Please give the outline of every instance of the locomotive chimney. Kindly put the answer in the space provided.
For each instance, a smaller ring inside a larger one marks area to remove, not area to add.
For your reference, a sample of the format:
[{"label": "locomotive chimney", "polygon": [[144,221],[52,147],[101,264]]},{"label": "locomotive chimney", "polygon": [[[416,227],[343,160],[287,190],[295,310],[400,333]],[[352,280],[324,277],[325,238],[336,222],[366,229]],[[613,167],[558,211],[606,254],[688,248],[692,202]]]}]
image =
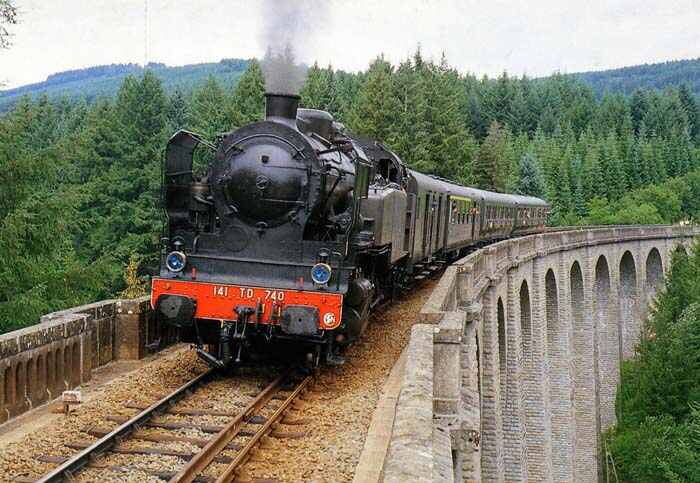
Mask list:
[{"label": "locomotive chimney", "polygon": [[265,93],[266,103],[266,120],[286,124],[295,129],[296,129],[297,110],[299,105],[300,95]]}]

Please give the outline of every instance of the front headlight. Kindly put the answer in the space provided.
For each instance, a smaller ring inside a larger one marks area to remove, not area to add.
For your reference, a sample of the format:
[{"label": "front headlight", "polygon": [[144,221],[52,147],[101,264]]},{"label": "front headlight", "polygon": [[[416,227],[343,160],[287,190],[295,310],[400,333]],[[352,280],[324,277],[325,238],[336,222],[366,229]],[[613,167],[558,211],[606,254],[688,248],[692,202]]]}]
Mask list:
[{"label": "front headlight", "polygon": [[328,264],[324,263],[317,263],[312,267],[311,271],[311,275],[312,279],[316,284],[323,285],[327,284],[331,278],[332,269]]},{"label": "front headlight", "polygon": [[186,264],[186,257],[184,253],[178,251],[174,251],[167,255],[166,260],[166,265],[169,270],[173,272],[179,272],[183,270]]}]

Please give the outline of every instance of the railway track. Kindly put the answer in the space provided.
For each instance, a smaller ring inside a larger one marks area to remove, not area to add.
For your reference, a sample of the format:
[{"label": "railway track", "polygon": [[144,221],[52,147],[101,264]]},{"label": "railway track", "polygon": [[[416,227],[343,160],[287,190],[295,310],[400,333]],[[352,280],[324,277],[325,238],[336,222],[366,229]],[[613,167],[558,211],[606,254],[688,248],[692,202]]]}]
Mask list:
[{"label": "railway track", "polygon": [[[197,395],[202,396],[212,382],[216,381],[216,372],[211,370],[184,384],[166,396],[147,407],[132,403],[125,406],[140,411],[131,417],[108,416],[107,420],[120,424],[113,430],[90,428],[86,431],[98,440],[90,443],[72,442],[65,445],[81,451],[69,458],[45,455],[39,458],[43,462],[58,463],[57,467],[36,481],[41,483],[80,480],[85,472],[96,472],[105,476],[104,480],[124,478],[137,473],[146,474],[153,479],[174,482],[232,482],[242,467],[265,436],[270,434],[296,399],[313,384],[312,376],[302,376],[290,370],[284,372],[268,383],[246,402],[236,401],[237,410],[225,410],[193,407],[187,402]],[[166,470],[139,465],[138,457],[156,457],[180,462]],[[113,464],[104,461],[115,455],[135,458],[132,463]],[[191,448],[196,447],[198,451],[184,451],[172,448],[172,444],[181,444]],[[213,418],[224,423],[214,424],[201,418]],[[162,421],[164,416],[176,417],[177,421]]]}]

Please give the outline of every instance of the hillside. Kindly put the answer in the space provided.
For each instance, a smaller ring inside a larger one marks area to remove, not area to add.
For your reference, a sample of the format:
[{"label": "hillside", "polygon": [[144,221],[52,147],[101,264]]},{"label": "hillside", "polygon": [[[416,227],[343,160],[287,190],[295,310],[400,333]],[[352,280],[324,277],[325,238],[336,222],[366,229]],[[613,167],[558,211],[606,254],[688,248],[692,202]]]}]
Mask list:
[{"label": "hillside", "polygon": [[[113,96],[119,88],[124,77],[129,74],[140,74],[144,69],[136,64],[112,64],[62,72],[50,75],[46,81],[0,91],[0,112],[6,111],[23,95],[37,96],[45,93],[51,98],[66,96],[70,98],[83,98],[89,101],[101,96]],[[601,71],[574,73],[570,75],[581,80],[592,87],[597,94],[601,95],[606,92],[618,92],[629,95],[638,88],[657,89],[661,90],[686,83],[695,95],[700,98],[700,58],[695,59],[672,61],[661,63],[641,65]],[[228,85],[236,81],[247,65],[248,61],[241,59],[224,59],[215,63],[204,63],[173,67],[157,63],[149,64],[149,68],[162,80],[165,91],[171,93],[177,88],[189,93],[195,85],[199,85],[211,75],[223,84]]]},{"label": "hillside", "polygon": [[696,97],[700,97],[700,58],[695,59],[671,61],[662,63],[646,64],[601,71],[576,73],[571,75],[589,84],[599,95],[605,92],[619,92],[625,94],[632,94],[637,88],[660,89],[687,84]]},{"label": "hillside", "polygon": [[[144,69],[138,64],[112,64],[62,72],[50,75],[44,82],[30,84],[16,88],[0,91],[0,112],[6,111],[19,99],[24,95],[37,96],[46,93],[51,99],[65,96],[72,99],[83,98],[90,101],[102,96],[112,96],[116,94],[125,76],[132,74],[141,74]],[[179,88],[185,92],[191,91],[193,87],[202,83],[211,75],[224,85],[229,85],[237,80],[247,66],[248,61],[241,59],[224,59],[219,62],[195,64],[175,67],[169,67],[163,64],[151,63],[148,67],[163,83],[164,90],[169,93]]]}]

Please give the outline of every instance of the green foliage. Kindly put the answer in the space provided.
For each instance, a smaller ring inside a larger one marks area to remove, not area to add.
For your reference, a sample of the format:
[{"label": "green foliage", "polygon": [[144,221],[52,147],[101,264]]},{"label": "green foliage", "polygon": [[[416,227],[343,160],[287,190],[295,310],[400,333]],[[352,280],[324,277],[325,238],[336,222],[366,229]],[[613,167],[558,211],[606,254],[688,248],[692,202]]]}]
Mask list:
[{"label": "green foliage", "polygon": [[675,250],[665,289],[658,298],[655,309],[644,330],[645,336],[638,348],[637,358],[623,363],[622,382],[617,397],[618,424],[609,436],[615,463],[624,481],[647,482],[700,481],[700,356],[700,290],[700,248],[696,246],[689,257],[681,250]]},{"label": "green foliage", "polygon": [[508,134],[497,121],[494,121],[489,128],[488,133],[478,152],[474,163],[473,174],[476,186],[483,189],[502,192],[505,190],[505,182],[507,175],[504,168],[505,152]]},{"label": "green foliage", "polygon": [[125,298],[132,299],[148,294],[148,284],[144,277],[139,275],[139,266],[140,264],[136,256],[131,256],[124,275],[124,279],[126,287],[121,293],[120,296]]},{"label": "green foliage", "polygon": [[264,115],[264,99],[263,95],[265,90],[262,70],[258,61],[251,59],[246,70],[240,78],[234,89],[230,107],[228,117],[232,122],[230,129],[261,120]]},{"label": "green foliage", "polygon": [[[132,281],[157,271],[157,243],[163,217],[159,207],[161,161],[166,141],[178,128],[195,131],[214,143],[219,134],[264,117],[263,72],[258,61],[226,60],[216,64],[170,68],[163,66],[103,66],[52,75],[42,86],[29,86],[0,93],[0,108],[9,98],[15,107],[0,118],[0,248],[12,262],[0,270],[0,331],[34,322],[44,312],[118,293]],[[349,73],[313,65],[301,92],[302,106],[329,110],[354,133],[378,138],[414,169],[484,188],[544,197],[552,204],[551,224],[608,223],[669,223],[700,217],[700,122],[693,84],[663,91],[637,90],[630,98],[612,93],[598,99],[594,90],[573,76],[556,75],[545,79],[515,78],[504,73],[494,80],[458,73],[443,56],[437,61],[423,58],[420,50],[396,66],[379,56],[365,72]],[[201,148],[195,154],[195,171],[211,159],[211,152]],[[78,85],[86,100],[74,101]]]},{"label": "green foliage", "polygon": [[148,70],[161,80],[164,90],[171,95],[178,90],[188,95],[212,76],[223,85],[233,85],[245,70],[249,61],[241,59],[224,59],[219,62],[195,64],[175,67],[168,67],[162,64],[149,64],[146,69],[136,64],[119,64],[96,66],[88,68],[68,71],[50,75],[46,81],[3,91],[0,91],[0,113],[11,110],[23,96],[30,96],[35,99],[43,95],[55,102],[65,97],[71,101],[84,100],[92,103],[104,98],[110,99],[116,96],[125,78],[129,75],[140,77]]},{"label": "green foliage", "polygon": [[639,90],[646,90],[684,83],[688,84],[688,89],[697,96],[700,92],[700,59],[691,59],[651,64],[646,64],[602,71],[573,74],[572,77],[583,81],[592,86],[596,92],[615,92],[630,95]]},{"label": "green foliage", "polygon": [[392,125],[399,110],[399,102],[395,94],[395,85],[393,77],[394,69],[383,57],[378,57],[370,65],[361,88],[357,95],[350,116],[350,127],[359,134],[385,140],[391,140]]}]

